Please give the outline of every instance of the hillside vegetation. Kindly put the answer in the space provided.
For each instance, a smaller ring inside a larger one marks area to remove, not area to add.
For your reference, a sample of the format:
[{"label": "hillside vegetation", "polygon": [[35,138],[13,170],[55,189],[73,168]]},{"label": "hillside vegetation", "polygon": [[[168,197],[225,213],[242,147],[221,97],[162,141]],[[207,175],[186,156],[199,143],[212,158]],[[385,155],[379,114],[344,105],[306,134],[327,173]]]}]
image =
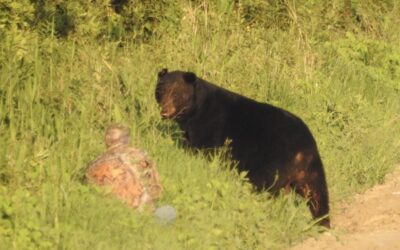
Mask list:
[{"label": "hillside vegetation", "polygon": [[[332,208],[339,201],[382,181],[400,160],[400,20],[400,2],[396,0],[301,0],[257,1],[243,0],[186,1],[72,0],[0,0],[0,249],[283,249],[321,230],[312,220],[304,201],[293,195],[282,195],[274,199],[265,193],[253,193],[244,173],[238,173],[222,159],[220,150],[210,159],[183,151],[178,144],[179,131],[174,123],[161,120],[154,96],[157,72],[162,68],[189,70],[209,81],[262,102],[267,102],[289,110],[302,118],[310,127],[317,141],[326,170]],[[103,140],[105,128],[115,120],[129,125],[135,145],[146,150],[157,165],[165,191],[158,205],[171,204],[177,209],[178,218],[170,225],[159,225],[150,212],[139,214],[96,188],[86,185],[84,175],[88,162],[105,149]]]}]

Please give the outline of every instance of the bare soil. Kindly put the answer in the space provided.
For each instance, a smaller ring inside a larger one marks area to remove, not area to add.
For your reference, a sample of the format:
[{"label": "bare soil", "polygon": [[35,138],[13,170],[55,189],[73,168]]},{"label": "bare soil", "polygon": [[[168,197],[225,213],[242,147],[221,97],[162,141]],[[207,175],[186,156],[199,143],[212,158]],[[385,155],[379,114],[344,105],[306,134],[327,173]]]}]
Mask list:
[{"label": "bare soil", "polygon": [[344,249],[367,250],[377,249],[394,250],[400,250],[400,166],[395,171],[386,177],[384,184],[376,186],[362,194],[358,194],[352,199],[341,204],[336,208],[333,209],[331,217],[333,229],[320,235],[318,239],[312,238],[307,239],[300,244],[293,247],[292,250],[318,250],[323,249],[340,250]]}]

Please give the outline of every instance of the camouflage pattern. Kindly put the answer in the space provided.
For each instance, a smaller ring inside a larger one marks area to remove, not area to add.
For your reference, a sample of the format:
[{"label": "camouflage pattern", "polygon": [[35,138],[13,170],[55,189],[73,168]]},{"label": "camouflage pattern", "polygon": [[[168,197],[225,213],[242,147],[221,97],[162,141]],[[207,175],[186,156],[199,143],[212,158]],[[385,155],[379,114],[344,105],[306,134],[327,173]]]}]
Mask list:
[{"label": "camouflage pattern", "polygon": [[107,146],[107,150],[90,163],[86,173],[86,177],[89,182],[105,188],[111,193],[132,207],[141,210],[145,207],[149,207],[154,210],[154,201],[159,197],[162,191],[162,187],[160,183],[158,174],[155,166],[150,160],[146,153],[140,149],[130,146],[130,133],[128,128],[119,124],[113,124],[107,129],[105,141]]}]

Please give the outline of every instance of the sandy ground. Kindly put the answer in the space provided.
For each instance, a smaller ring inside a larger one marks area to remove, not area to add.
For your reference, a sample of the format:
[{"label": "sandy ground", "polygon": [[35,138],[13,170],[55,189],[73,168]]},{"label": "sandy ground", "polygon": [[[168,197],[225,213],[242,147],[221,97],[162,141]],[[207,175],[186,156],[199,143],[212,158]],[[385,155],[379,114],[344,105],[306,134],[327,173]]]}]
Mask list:
[{"label": "sandy ground", "polygon": [[329,232],[325,232],[316,239],[312,238],[307,239],[302,243],[291,248],[293,250],[318,250],[323,249],[340,250],[344,249],[367,250],[377,249],[394,250],[400,250],[400,166],[393,173],[387,176],[384,184],[376,186],[362,194],[358,194],[352,199],[338,206],[333,212],[331,217],[333,228]]}]

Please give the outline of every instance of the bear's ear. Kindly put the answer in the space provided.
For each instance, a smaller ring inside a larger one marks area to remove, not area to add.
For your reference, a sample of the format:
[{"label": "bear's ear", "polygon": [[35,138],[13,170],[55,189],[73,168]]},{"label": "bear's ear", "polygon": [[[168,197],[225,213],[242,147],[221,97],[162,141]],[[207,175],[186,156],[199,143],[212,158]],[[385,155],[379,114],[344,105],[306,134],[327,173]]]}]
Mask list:
[{"label": "bear's ear", "polygon": [[183,75],[183,77],[185,81],[185,82],[190,83],[195,83],[197,78],[197,77],[194,73],[190,72],[185,72]]},{"label": "bear's ear", "polygon": [[158,74],[159,79],[160,78],[167,74],[168,73],[168,69],[166,68],[162,69]]}]

